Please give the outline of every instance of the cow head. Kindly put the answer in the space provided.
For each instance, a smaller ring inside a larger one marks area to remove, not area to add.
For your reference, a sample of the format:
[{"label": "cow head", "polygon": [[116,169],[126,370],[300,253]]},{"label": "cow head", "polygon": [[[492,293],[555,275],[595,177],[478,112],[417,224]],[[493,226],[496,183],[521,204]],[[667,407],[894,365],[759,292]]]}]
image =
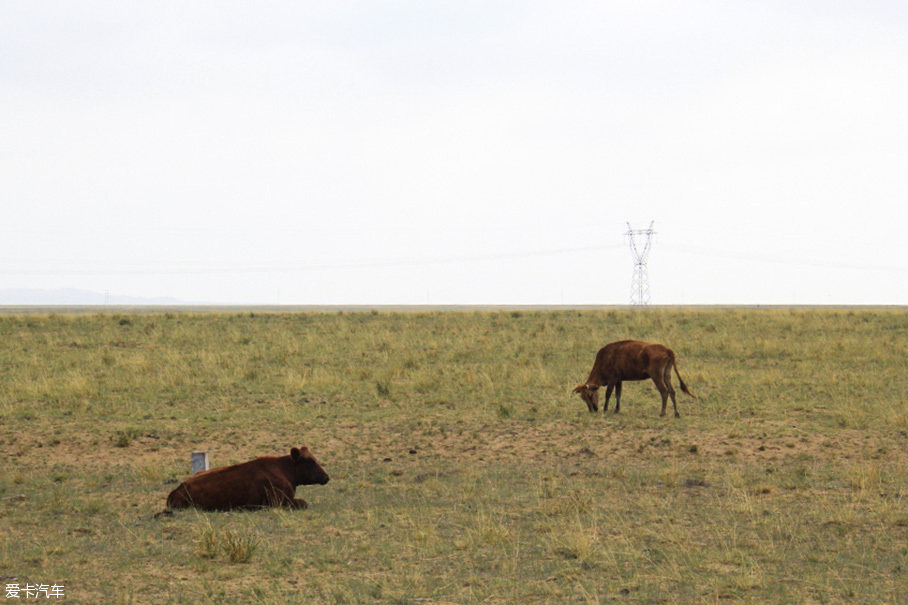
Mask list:
[{"label": "cow head", "polygon": [[292,448],[290,454],[294,464],[294,481],[295,485],[327,484],[329,480],[329,476],[322,468],[307,447],[303,446],[300,448]]},{"label": "cow head", "polygon": [[593,412],[598,411],[598,392],[599,386],[587,384],[583,384],[576,387],[573,391],[573,393],[579,393],[584,402],[588,405],[589,411]]}]

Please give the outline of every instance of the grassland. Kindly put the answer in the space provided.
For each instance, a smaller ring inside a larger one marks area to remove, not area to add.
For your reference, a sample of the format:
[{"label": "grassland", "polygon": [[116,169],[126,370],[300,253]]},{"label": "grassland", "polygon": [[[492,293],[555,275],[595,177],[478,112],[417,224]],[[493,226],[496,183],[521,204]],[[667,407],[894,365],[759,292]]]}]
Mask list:
[{"label": "grassland", "polygon": [[[908,312],[902,309],[658,309],[654,310],[324,313],[13,314],[0,316],[0,547],[0,584],[63,584],[68,603],[501,603],[700,602],[895,603],[908,601]],[[287,451],[304,442],[333,477],[329,485],[299,488],[310,510],[231,513],[180,512],[158,518],[168,492],[188,474],[191,451],[208,450],[214,467]],[[659,397],[651,383],[626,383],[621,414],[591,414],[571,389],[586,378],[598,347],[624,337],[662,342],[676,351],[682,376],[699,399],[678,395],[682,419],[659,418]]]}]

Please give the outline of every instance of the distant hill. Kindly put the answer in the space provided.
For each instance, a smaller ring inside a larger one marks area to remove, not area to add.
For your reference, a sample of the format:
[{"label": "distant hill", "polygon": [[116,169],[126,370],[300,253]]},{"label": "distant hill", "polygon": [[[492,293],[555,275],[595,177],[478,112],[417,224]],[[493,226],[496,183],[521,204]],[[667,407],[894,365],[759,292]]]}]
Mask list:
[{"label": "distant hill", "polygon": [[90,306],[123,305],[137,306],[148,305],[183,305],[194,304],[168,297],[147,298],[106,294],[85,290],[68,288],[50,290],[34,289],[0,289],[0,306]]}]

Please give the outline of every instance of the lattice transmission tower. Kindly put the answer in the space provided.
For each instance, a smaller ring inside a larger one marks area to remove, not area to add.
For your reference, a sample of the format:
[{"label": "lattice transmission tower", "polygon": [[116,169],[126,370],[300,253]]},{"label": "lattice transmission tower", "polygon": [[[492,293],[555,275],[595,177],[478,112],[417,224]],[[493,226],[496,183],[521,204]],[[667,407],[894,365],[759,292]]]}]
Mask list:
[{"label": "lattice transmission tower", "polygon": [[[652,244],[652,238],[655,233],[653,229],[653,220],[647,229],[633,229],[628,221],[627,235],[632,255],[634,259],[634,270],[631,290],[630,301],[632,306],[645,306],[650,304],[650,290],[646,263]],[[638,247],[638,237],[642,240],[645,235],[645,242],[642,247]]]}]

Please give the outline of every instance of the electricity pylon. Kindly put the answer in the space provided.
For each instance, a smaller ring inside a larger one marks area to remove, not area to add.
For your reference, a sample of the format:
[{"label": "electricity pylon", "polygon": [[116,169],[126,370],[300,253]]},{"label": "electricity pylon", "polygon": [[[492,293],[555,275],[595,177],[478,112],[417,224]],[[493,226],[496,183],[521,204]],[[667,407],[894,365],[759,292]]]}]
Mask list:
[{"label": "electricity pylon", "polygon": [[[653,229],[654,221],[651,221],[649,228],[634,230],[628,221],[628,230],[627,235],[632,255],[635,263],[631,290],[630,302],[632,306],[645,306],[650,304],[650,290],[646,263],[652,245],[652,237],[655,233]],[[637,244],[637,237],[641,238],[645,235],[645,242],[640,250]]]}]

